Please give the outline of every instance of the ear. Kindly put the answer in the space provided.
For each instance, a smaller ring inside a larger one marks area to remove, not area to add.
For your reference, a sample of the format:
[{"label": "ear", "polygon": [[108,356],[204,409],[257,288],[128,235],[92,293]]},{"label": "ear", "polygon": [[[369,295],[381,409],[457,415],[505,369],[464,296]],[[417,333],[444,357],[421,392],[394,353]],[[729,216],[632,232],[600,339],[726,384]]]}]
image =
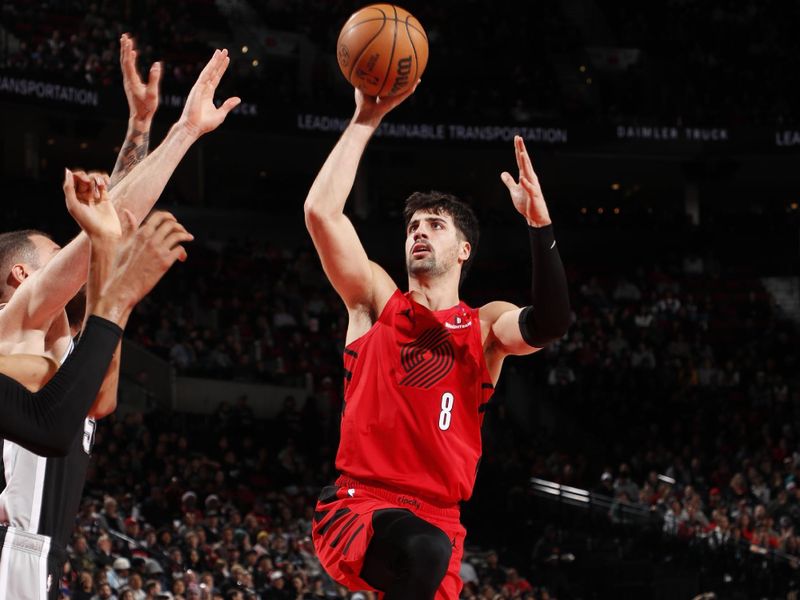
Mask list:
[{"label": "ear", "polygon": [[31,274],[26,264],[22,263],[17,263],[12,266],[9,277],[7,282],[11,287],[16,288]]},{"label": "ear", "polygon": [[471,244],[465,240],[460,247],[458,258],[463,262],[465,262],[470,258],[471,254]]}]

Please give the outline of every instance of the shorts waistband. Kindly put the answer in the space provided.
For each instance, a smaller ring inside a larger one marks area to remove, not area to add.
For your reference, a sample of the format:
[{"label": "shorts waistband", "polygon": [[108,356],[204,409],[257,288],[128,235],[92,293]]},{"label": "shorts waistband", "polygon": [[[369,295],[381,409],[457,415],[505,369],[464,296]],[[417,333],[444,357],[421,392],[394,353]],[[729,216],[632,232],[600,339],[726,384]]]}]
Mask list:
[{"label": "shorts waistband", "polygon": [[370,494],[396,504],[401,508],[405,507],[415,513],[426,514],[460,522],[460,508],[459,504],[451,505],[434,504],[427,500],[398,489],[370,484],[342,475],[334,482],[337,486],[362,490]]},{"label": "shorts waistband", "polygon": [[43,535],[34,534],[15,527],[0,525],[0,551],[7,550],[23,552],[39,556],[56,557],[62,560],[66,558],[66,550],[54,542],[51,537]]}]

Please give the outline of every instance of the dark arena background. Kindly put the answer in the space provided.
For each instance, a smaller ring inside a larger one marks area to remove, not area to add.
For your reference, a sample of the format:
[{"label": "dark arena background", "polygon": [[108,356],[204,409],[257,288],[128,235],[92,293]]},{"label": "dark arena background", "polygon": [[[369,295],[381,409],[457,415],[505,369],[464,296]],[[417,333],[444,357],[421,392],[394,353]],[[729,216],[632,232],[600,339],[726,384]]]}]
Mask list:
[{"label": "dark arena background", "polygon": [[[470,201],[482,222],[481,250],[460,293],[472,307],[494,298],[529,303],[530,259],[525,229],[498,174],[516,171],[512,135],[523,135],[544,190],[568,274],[573,320],[567,336],[532,357],[508,358],[483,427],[484,452],[473,498],[462,507],[467,536],[462,599],[797,598],[800,587],[800,335],[800,113],[795,92],[800,88],[800,3],[770,0],[741,2],[560,0],[404,2],[426,28],[430,42],[430,63],[415,94],[387,118],[364,156],[347,210],[369,254],[404,287],[402,204],[413,190],[445,190]],[[241,96],[243,105],[188,152],[159,201],[195,234],[187,262],[175,267],[136,310],[126,331],[118,409],[99,423],[90,470],[60,586],[62,598],[349,599],[377,597],[336,586],[321,569],[309,538],[315,498],[332,479],[342,397],[342,358],[347,312],[324,276],[304,224],[303,202],[313,179],[353,112],[353,91],[336,66],[336,39],[342,23],[362,4],[347,0],[3,1],[0,11],[0,171],[2,175],[2,230],[37,227],[65,244],[78,230],[65,211],[61,185],[64,167],[111,171],[129,119],[119,66],[119,37],[128,31],[136,40],[140,73],[164,60],[160,100],[151,138],[151,151],[178,117],[191,85],[215,48],[228,48],[232,60],[216,97]]]}]

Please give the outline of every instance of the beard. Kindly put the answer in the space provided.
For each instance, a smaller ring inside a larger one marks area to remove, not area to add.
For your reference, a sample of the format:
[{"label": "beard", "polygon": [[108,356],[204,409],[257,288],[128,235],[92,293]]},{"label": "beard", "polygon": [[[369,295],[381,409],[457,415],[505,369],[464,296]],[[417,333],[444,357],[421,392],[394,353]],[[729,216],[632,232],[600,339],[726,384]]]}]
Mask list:
[{"label": "beard", "polygon": [[410,254],[407,259],[407,270],[409,274],[416,275],[424,274],[431,275],[437,274],[438,268],[436,258],[431,251],[426,258],[419,260],[413,258]]},{"label": "beard", "polygon": [[451,253],[439,260],[431,247],[427,256],[422,259],[415,259],[411,253],[407,257],[407,271],[409,275],[419,276],[423,275],[427,277],[437,277],[447,272],[451,264],[457,262],[457,248]]}]

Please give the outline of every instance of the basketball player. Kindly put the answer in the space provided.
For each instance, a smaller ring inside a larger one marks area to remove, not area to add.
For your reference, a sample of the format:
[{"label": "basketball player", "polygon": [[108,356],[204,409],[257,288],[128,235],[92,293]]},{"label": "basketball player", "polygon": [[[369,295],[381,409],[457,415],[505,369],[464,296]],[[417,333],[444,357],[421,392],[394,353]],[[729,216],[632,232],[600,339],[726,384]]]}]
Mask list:
[{"label": "basketball player", "polygon": [[[86,280],[89,261],[89,238],[82,232],[62,250],[44,235],[27,231],[22,244],[13,244],[8,252],[0,254],[1,279],[0,302],[7,302],[0,314],[0,355],[19,354],[43,356],[61,364],[73,344],[64,306],[80,289]],[[51,459],[33,454],[7,441],[3,442],[2,462],[5,487],[0,495],[0,521],[25,532],[52,537],[50,574],[56,577],[65,557],[64,548],[81,496],[94,435],[95,417],[100,417],[115,409],[116,397],[112,394],[107,405],[93,407],[84,423],[83,436],[76,436],[65,458]],[[214,93],[229,63],[227,51],[218,49],[203,70],[188,97],[181,117],[171,129],[160,146],[139,164],[108,193],[118,210],[127,208],[139,222],[151,209],[183,155],[200,136],[215,129],[239,102],[239,98],[229,98],[218,109],[213,102]],[[72,174],[74,185],[79,193],[85,192],[87,183],[83,174]],[[101,177],[89,178],[89,188],[95,190],[105,184]],[[5,586],[3,565],[0,558],[0,591]],[[111,372],[106,381],[116,382],[116,372]],[[50,594],[55,597],[57,586],[50,586]]]},{"label": "basketball player", "polygon": [[[165,234],[155,238],[155,231],[160,227],[174,231],[185,242],[192,238],[168,213],[156,213],[135,236],[131,235],[129,254],[138,258],[121,263],[114,278],[109,282],[111,267],[99,268],[114,258],[117,241],[101,229],[89,229],[90,222],[80,210],[79,203],[92,205],[92,197],[78,197],[69,177],[65,183],[65,194],[71,211],[91,239],[90,270],[88,289],[87,317],[80,344],[60,368],[47,357],[28,355],[0,356],[0,406],[4,415],[0,425],[0,436],[42,456],[62,456],[66,454],[94,400],[110,364],[113,350],[117,346],[133,305],[143,297],[175,260],[158,260],[159,256],[143,252],[141,247],[153,238],[154,243],[143,249],[152,252],[165,250]],[[168,258],[186,259],[181,248],[169,249]],[[107,196],[100,199],[107,203]]]},{"label": "basketball player", "polygon": [[505,173],[501,174],[515,206],[527,222],[533,256],[533,305],[521,308],[506,302],[492,302],[476,310],[459,300],[459,286],[473,258],[478,238],[478,223],[471,209],[455,197],[437,192],[412,194],[405,207],[408,292],[402,293],[384,270],[369,260],[350,220],[342,213],[364,149],[384,116],[407,97],[375,99],[356,91],[356,113],[314,181],[305,203],[305,220],[326,274],[348,309],[349,320],[344,353],[345,396],[336,466],[341,475],[335,485],[324,489],[316,506],[313,536],[318,555],[330,576],[351,589],[378,589],[386,600],[457,599],[462,586],[458,575],[466,530],[460,524],[458,503],[471,496],[481,451],[480,426],[505,356],[531,354],[565,334],[570,318],[566,279],[554,238],[547,207],[522,139],[514,139],[520,181]]},{"label": "basketball player", "polygon": [[[126,211],[128,235],[123,239],[120,221],[104,189],[95,202],[90,195],[79,197],[73,185],[73,175],[67,172],[64,188],[68,209],[91,241],[89,279],[87,287],[87,317],[83,334],[77,348],[39,394],[32,394],[4,375],[0,375],[4,418],[0,431],[19,443],[26,443],[39,453],[54,448],[78,446],[88,451],[92,440],[79,435],[84,416],[95,398],[133,307],[157,282],[176,260],[185,260],[187,254],[181,244],[194,238],[169,213],[155,212],[137,232],[134,215]],[[12,525],[0,528],[0,598],[41,599],[57,596],[57,582],[63,562],[63,547],[71,528],[71,520],[58,524],[59,509],[54,502],[41,518],[40,528],[51,532],[44,535]],[[73,519],[77,508],[70,497],[79,498],[83,483],[82,479],[58,481]],[[45,357],[21,356],[28,377],[36,360],[48,362]],[[0,358],[0,368],[13,370],[20,367],[14,356]],[[18,480],[15,472],[10,483],[10,496],[17,490]],[[70,494],[66,487],[78,488],[78,495]],[[6,498],[11,503],[21,498]]]}]

